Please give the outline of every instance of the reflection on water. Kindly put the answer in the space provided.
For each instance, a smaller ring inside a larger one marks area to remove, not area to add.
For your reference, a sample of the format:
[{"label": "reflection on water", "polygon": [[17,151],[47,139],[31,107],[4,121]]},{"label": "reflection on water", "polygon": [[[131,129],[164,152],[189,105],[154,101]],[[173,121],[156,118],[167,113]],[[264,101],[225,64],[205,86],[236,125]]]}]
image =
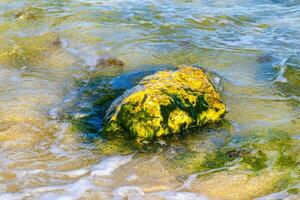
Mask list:
[{"label": "reflection on water", "polygon": [[[223,1],[144,0],[92,1],[71,0],[41,1],[32,0],[22,1],[0,0],[0,195],[0,199],[193,199],[299,199],[300,125],[300,76],[299,72],[300,66],[300,2],[296,0],[280,1],[229,0]],[[188,134],[141,146],[131,141],[118,140],[104,141],[99,133],[105,111],[111,101],[143,77],[160,69],[170,68],[180,64],[201,65],[214,74],[228,109],[226,120],[219,124],[200,130],[193,130]]]}]

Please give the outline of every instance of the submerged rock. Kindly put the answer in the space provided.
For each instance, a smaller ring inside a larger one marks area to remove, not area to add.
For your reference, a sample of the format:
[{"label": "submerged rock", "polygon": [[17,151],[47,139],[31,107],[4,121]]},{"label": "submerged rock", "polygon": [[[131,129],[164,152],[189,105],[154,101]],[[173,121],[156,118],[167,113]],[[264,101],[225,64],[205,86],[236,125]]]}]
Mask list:
[{"label": "submerged rock", "polygon": [[98,57],[98,56],[88,62],[87,65],[89,67],[89,71],[93,73],[89,75],[96,76],[114,76],[118,75],[123,71],[125,64],[123,61],[115,57],[108,54],[105,54]]},{"label": "submerged rock", "polygon": [[123,61],[118,59],[114,57],[105,56],[101,58],[100,58],[97,63],[97,66],[100,67],[100,66],[105,67],[113,66],[122,67],[124,66],[124,62]]},{"label": "submerged rock", "polygon": [[120,97],[114,101],[108,110],[106,117],[106,124],[102,130],[103,136],[112,137],[119,134],[125,136],[142,139],[146,139],[158,137],[165,135],[174,134],[178,133],[189,128],[202,126],[208,123],[212,123],[217,121],[225,114],[225,106],[209,79],[202,69],[188,66],[180,66],[178,70],[174,71],[161,71],[146,77],[141,80],[138,85],[127,91]]},{"label": "submerged rock", "polygon": [[256,58],[256,62],[260,64],[267,63],[273,62],[271,61],[275,59],[269,54],[262,54],[264,55],[260,55]]}]

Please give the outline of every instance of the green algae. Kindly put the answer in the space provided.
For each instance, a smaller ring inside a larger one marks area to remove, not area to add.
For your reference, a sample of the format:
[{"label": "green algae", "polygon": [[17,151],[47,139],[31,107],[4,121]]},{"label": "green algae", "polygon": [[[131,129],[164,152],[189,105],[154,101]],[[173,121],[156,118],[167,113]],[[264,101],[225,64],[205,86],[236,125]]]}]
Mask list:
[{"label": "green algae", "polygon": [[267,167],[266,163],[267,159],[266,155],[262,152],[261,151],[255,152],[248,150],[237,149],[225,150],[221,149],[212,154],[207,154],[205,161],[201,164],[198,170],[202,171],[203,170],[215,169],[233,166],[237,163],[244,164],[247,170],[248,169],[254,171],[258,171],[263,169]]},{"label": "green algae", "polygon": [[92,117],[91,116],[87,116],[85,117],[80,117],[79,119],[75,119],[71,120],[72,127],[72,131],[79,132],[82,134],[87,134],[84,136],[92,135],[89,133],[97,133],[98,129],[96,125],[95,127],[95,122],[94,122]]},{"label": "green algae", "polygon": [[296,158],[290,155],[287,154],[289,153],[280,152],[280,154],[276,162],[276,166],[280,168],[295,168],[300,165],[299,164],[296,159]]},{"label": "green algae", "polygon": [[286,191],[290,194],[298,194],[299,193],[299,189],[297,188],[291,188]]},{"label": "green algae", "polygon": [[292,186],[294,182],[293,178],[292,178],[287,174],[286,173],[284,177],[283,177],[279,180],[278,180],[274,186],[273,192],[274,191],[282,191],[282,190],[287,188],[291,186],[291,184]]},{"label": "green algae", "polygon": [[212,154],[210,154],[206,155],[205,160],[205,161],[201,166],[201,168],[205,170],[210,169],[222,168],[223,167],[229,162],[233,161],[236,157],[235,156],[231,156],[225,152],[223,151],[218,150],[218,151]]},{"label": "green algae", "polygon": [[240,162],[247,164],[250,168],[250,169],[254,171],[258,171],[263,169],[267,167],[266,163],[267,159],[267,158],[266,154],[259,150],[256,152],[251,152],[251,154],[248,154],[242,157],[242,161]]},{"label": "green algae", "polygon": [[243,158],[242,162],[249,164],[255,170],[260,170],[267,167],[266,162],[271,158],[267,155],[273,152],[277,152],[277,157],[275,162],[270,163],[272,167],[282,169],[292,168],[296,168],[299,163],[297,163],[299,153],[296,153],[297,145],[292,138],[289,133],[279,130],[273,129],[269,129],[258,134],[251,136],[253,137],[241,146],[250,147],[255,150],[252,154],[248,157]]},{"label": "green algae", "polygon": [[[229,170],[233,166],[238,169],[247,170],[255,174],[264,170],[270,167],[277,170],[289,170],[293,171],[299,169],[299,159],[298,146],[288,133],[280,130],[268,129],[266,130],[257,131],[248,135],[235,135],[226,143],[222,146],[220,146],[211,152],[207,150],[200,153],[193,151],[189,151],[180,156],[172,162],[176,163],[184,169],[185,168],[194,172],[200,172],[215,169]],[[288,178],[288,180],[292,180],[294,178]],[[187,163],[187,165],[183,165],[182,163]]]}]

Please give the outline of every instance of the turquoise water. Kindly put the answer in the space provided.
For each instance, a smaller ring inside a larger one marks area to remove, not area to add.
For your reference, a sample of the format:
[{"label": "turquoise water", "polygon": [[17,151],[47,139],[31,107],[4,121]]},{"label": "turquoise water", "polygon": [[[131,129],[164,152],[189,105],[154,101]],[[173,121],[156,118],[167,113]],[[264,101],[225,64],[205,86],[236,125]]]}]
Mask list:
[{"label": "turquoise water", "polygon": [[[300,0],[263,0],[259,1],[241,0],[213,1],[209,0],[152,0],[146,1],[124,0],[105,1],[91,0],[22,1],[0,0],[0,199],[174,199],[299,199],[300,121]],[[104,141],[98,133],[106,107],[104,103],[120,95],[142,77],[155,71],[173,67],[181,64],[202,66],[211,72],[228,110],[224,120],[219,124],[200,130],[195,130],[187,136],[158,141],[141,149],[132,143],[121,141]],[[106,58],[114,58],[118,66],[101,66]],[[109,84],[115,84],[112,90]]]}]

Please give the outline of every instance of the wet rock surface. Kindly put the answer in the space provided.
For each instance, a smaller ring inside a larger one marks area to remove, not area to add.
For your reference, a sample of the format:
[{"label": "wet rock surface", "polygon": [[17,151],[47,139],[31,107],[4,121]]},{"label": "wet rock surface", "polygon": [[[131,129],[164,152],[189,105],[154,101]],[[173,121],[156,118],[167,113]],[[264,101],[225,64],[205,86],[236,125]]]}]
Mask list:
[{"label": "wet rock surface", "polygon": [[225,107],[219,95],[215,90],[212,84],[202,69],[188,66],[180,66],[178,70],[174,71],[161,71],[151,76],[146,77],[140,81],[138,85],[127,91],[120,97],[113,102],[107,113],[106,119],[108,122],[104,125],[103,134],[108,137],[115,136],[119,134],[126,134],[130,137],[142,139],[159,137],[164,135],[175,134],[192,127],[200,127],[208,123],[212,123],[217,121],[225,114]]}]

